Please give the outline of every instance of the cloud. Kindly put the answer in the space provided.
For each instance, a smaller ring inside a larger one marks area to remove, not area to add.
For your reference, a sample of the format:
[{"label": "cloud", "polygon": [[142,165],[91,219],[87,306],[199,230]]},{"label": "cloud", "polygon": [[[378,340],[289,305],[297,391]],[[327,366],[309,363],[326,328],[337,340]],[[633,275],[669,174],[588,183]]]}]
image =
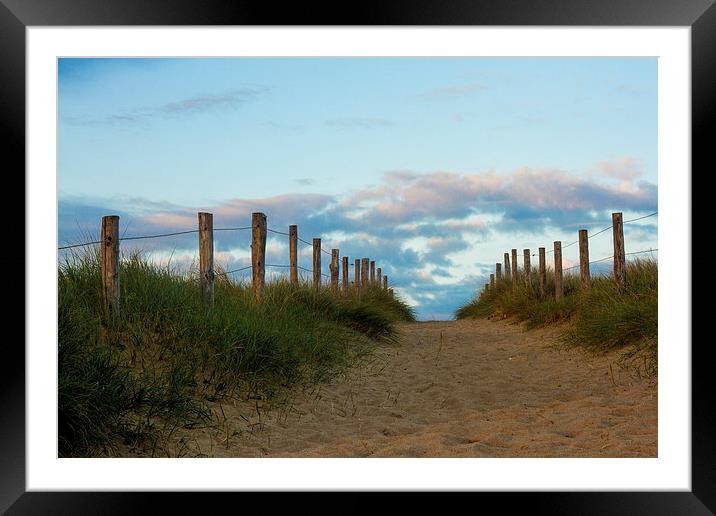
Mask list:
[{"label": "cloud", "polygon": [[641,162],[635,158],[630,156],[626,156],[617,160],[609,161],[602,161],[598,163],[598,168],[605,177],[620,179],[626,181],[631,181],[642,175],[642,170],[643,166]]},{"label": "cloud", "polygon": [[376,129],[392,127],[393,123],[387,119],[381,118],[373,117],[371,118],[343,118],[326,120],[325,123],[328,127],[339,129]]},{"label": "cloud", "polygon": [[460,220],[449,220],[444,223],[446,227],[454,230],[469,229],[486,229],[485,223],[481,220],[476,218]]},{"label": "cloud", "polygon": [[316,183],[315,179],[309,178],[300,178],[294,180],[297,184],[305,186],[312,185]]},{"label": "cloud", "polygon": [[149,112],[156,114],[167,114],[172,115],[203,112],[220,108],[234,108],[243,103],[255,100],[269,92],[267,87],[244,87],[242,88],[233,89],[221,94],[209,94],[192,97],[173,102],[170,102],[160,106]]},{"label": "cloud", "polygon": [[426,243],[427,251],[423,257],[424,262],[441,267],[445,267],[454,265],[454,261],[450,258],[450,254],[469,248],[469,243],[459,234],[444,236],[435,236],[428,239]]},{"label": "cloud", "polygon": [[438,101],[464,97],[472,95],[475,93],[484,89],[483,85],[476,83],[445,87],[431,89],[418,95],[418,99],[426,101]]},{"label": "cloud", "polygon": [[174,117],[194,115],[207,112],[231,109],[235,109],[242,104],[258,100],[269,93],[269,88],[264,86],[251,86],[231,89],[220,94],[205,94],[181,99],[156,106],[138,109],[122,113],[112,114],[99,118],[90,118],[67,116],[63,117],[64,121],[73,125],[92,126],[136,124],[159,118],[165,119]]},{"label": "cloud", "polygon": [[499,175],[493,172],[468,173],[440,172],[418,174],[389,172],[386,176],[385,184],[363,190],[340,202],[340,206],[357,214],[354,221],[373,227],[389,224],[411,224],[452,219],[462,220],[480,214],[490,214],[499,216],[498,226],[505,231],[516,224],[532,223],[535,232],[540,231],[547,225],[562,227],[576,220],[594,219],[593,211],[624,210],[641,211],[655,209],[657,202],[656,186],[644,181],[627,185],[616,185],[595,181],[554,169],[533,169],[524,167],[507,174]]},{"label": "cloud", "polygon": [[388,171],[384,173],[384,181],[389,184],[402,183],[410,181],[417,179],[420,175],[414,171],[406,170],[394,170],[392,171]]}]

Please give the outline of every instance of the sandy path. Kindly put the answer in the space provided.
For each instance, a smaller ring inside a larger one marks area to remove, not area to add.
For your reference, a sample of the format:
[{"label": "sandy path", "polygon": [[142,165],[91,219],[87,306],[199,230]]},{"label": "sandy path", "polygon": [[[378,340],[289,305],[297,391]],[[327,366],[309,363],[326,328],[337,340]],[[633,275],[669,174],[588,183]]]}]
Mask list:
[{"label": "sandy path", "polygon": [[657,388],[655,380],[640,379],[615,365],[616,355],[595,356],[576,350],[558,350],[553,347],[558,329],[526,331],[517,325],[487,320],[414,323],[403,325],[400,345],[381,345],[375,362],[352,370],[346,378],[337,379],[314,392],[299,395],[291,406],[258,415],[249,402],[222,406],[226,420],[220,429],[186,431],[175,436],[178,455],[223,457],[655,457],[657,453]]}]

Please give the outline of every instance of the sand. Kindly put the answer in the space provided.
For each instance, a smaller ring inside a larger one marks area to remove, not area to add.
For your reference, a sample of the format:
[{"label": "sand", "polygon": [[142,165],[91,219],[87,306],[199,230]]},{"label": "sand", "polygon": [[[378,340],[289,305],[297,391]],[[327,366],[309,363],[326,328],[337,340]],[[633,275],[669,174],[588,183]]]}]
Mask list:
[{"label": "sand", "polygon": [[493,320],[465,320],[403,324],[398,344],[380,344],[374,360],[310,392],[297,393],[292,403],[266,412],[257,400],[230,402],[212,407],[223,421],[218,427],[178,431],[166,445],[170,456],[247,457],[657,457],[657,379],[644,378],[617,366],[618,352],[599,357],[577,349],[557,347],[559,328],[526,331],[519,325]]}]

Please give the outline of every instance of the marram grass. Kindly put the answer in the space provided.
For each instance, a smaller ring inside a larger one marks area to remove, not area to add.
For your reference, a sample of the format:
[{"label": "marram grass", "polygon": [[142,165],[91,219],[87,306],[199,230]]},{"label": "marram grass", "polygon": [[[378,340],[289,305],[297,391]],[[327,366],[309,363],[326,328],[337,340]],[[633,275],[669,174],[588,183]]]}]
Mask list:
[{"label": "marram grass", "polygon": [[215,304],[210,310],[203,304],[197,277],[166,267],[159,267],[136,254],[123,259],[120,266],[121,314],[116,320],[106,320],[102,310],[99,262],[94,254],[71,255],[59,268],[59,340],[58,415],[60,456],[112,456],[118,442],[155,448],[159,436],[180,427],[208,424],[211,414],[206,403],[236,396],[272,398],[292,387],[326,381],[369,353],[375,339],[396,339],[396,322],[414,320],[413,311],[405,302],[376,287],[360,293],[352,289],[346,296],[324,287],[316,289],[305,283],[294,286],[283,280],[267,283],[262,304],[253,303],[251,285],[233,283],[220,274],[215,282]]},{"label": "marram grass", "polygon": [[621,292],[612,276],[596,276],[592,278],[590,289],[581,290],[579,276],[574,274],[564,275],[564,297],[557,302],[554,297],[554,273],[548,270],[545,298],[540,299],[537,278],[537,271],[533,269],[531,290],[520,284],[513,290],[510,283],[503,282],[494,288],[485,292],[457,310],[457,318],[483,317],[510,318],[525,323],[526,327],[533,328],[559,322],[565,322],[564,341],[571,345],[582,347],[595,352],[607,352],[622,347],[626,352],[623,356],[631,360],[638,359],[647,374],[656,374],[658,322],[658,270],[657,261],[653,259],[638,259],[627,264],[627,288]]}]

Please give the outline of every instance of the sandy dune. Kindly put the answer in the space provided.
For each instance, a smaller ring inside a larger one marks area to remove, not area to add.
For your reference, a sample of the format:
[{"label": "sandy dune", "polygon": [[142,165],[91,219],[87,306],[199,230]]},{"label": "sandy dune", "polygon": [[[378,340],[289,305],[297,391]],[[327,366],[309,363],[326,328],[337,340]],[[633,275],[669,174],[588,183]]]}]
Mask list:
[{"label": "sandy dune", "polygon": [[614,364],[618,355],[596,356],[572,349],[555,349],[557,329],[526,331],[517,325],[488,320],[415,323],[403,325],[400,344],[381,344],[375,361],[352,370],[348,376],[336,380],[311,393],[300,394],[291,405],[258,414],[254,400],[215,407],[225,420],[219,428],[185,431],[173,435],[171,455],[229,457],[657,457],[657,387],[655,379],[641,379]]}]

